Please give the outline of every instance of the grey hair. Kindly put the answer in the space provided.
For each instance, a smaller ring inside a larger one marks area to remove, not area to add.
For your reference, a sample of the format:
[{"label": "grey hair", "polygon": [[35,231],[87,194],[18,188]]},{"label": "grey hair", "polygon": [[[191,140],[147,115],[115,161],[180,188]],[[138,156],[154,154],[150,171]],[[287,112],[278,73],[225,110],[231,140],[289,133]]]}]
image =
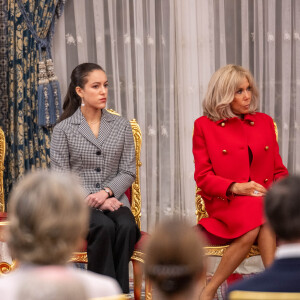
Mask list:
[{"label": "grey hair", "polygon": [[8,211],[9,221],[7,242],[13,257],[22,262],[26,262],[40,264],[63,264],[67,262],[72,252],[75,251],[81,238],[85,238],[87,232],[88,222],[88,210],[87,206],[84,202],[84,194],[78,179],[75,175],[58,173],[50,171],[37,171],[28,174],[17,183],[11,194],[9,201]]}]

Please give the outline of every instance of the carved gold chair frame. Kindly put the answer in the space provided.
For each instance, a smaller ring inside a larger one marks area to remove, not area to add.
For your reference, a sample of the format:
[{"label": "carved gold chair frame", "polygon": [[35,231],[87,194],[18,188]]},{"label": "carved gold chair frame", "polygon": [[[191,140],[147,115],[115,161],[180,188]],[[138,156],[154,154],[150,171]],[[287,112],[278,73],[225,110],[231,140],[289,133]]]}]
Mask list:
[{"label": "carved gold chair frame", "polygon": [[[0,212],[4,212],[5,210],[4,192],[3,181],[4,164],[5,154],[5,136],[3,131],[0,127]],[[11,266],[9,263],[5,262],[0,262],[0,275],[5,274],[9,272],[16,267],[14,262]],[[3,242],[5,241],[4,230],[8,223],[7,221],[1,221],[0,224],[0,241]]]},{"label": "carved gold chair frame", "polygon": [[4,212],[5,210],[4,194],[3,181],[4,164],[5,154],[5,136],[3,131],[0,127],[0,212]]}]

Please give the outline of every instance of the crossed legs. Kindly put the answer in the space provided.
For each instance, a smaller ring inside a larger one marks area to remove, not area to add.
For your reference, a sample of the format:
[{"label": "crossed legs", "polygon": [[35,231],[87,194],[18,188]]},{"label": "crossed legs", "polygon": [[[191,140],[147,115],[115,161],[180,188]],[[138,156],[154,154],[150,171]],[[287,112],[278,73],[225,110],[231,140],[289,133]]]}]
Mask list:
[{"label": "crossed legs", "polygon": [[203,291],[200,298],[202,300],[212,300],[219,286],[227,279],[246,257],[251,247],[256,239],[257,238],[260,251],[263,262],[266,267],[272,263],[274,256],[276,245],[276,241],[274,233],[270,229],[267,225],[263,225],[260,227],[258,227],[248,232],[242,236],[234,240],[225,252],[210,282],[206,286]]}]

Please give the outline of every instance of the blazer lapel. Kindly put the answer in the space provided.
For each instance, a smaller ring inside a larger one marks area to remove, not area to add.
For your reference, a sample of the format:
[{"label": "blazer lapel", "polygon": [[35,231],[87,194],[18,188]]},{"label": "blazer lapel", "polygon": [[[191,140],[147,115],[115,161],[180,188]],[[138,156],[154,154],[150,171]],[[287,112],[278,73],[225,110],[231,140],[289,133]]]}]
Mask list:
[{"label": "blazer lapel", "polygon": [[98,138],[98,143],[101,145],[110,134],[110,133],[112,129],[114,119],[113,115],[108,112],[104,109],[102,109],[102,113],[100,127]]},{"label": "blazer lapel", "polygon": [[111,131],[112,127],[111,121],[113,121],[112,115],[109,113],[104,109],[102,110],[102,114],[101,118],[100,127],[98,138],[95,137],[93,133],[81,112],[80,108],[78,108],[78,110],[73,114],[71,122],[74,124],[80,125],[78,127],[78,132],[83,136],[90,142],[92,143],[99,148],[101,148],[101,145],[104,141],[109,135]]}]

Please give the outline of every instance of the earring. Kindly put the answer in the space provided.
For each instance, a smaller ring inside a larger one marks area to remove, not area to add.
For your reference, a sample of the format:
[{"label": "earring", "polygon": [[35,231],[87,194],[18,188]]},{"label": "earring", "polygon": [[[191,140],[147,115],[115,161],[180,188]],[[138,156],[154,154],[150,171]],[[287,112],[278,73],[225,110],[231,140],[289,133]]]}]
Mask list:
[{"label": "earring", "polygon": [[81,98],[81,105],[82,107],[85,106],[85,102],[84,104],[83,98]]}]

